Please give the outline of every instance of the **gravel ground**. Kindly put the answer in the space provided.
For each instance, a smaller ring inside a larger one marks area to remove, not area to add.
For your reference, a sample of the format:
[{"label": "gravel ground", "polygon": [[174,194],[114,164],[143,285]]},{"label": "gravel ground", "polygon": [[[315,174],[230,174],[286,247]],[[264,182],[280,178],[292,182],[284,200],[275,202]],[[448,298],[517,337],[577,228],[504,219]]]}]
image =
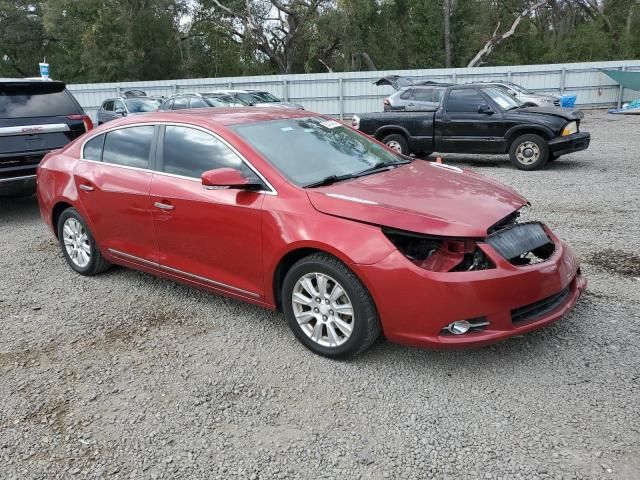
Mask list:
[{"label": "gravel ground", "polygon": [[282,315],[122,268],[115,268],[100,277],[85,278],[70,272],[55,241],[39,217],[35,199],[0,200],[0,320],[0,478],[78,478],[303,479],[523,478],[640,479],[640,244],[640,182],[637,163],[640,118],[618,117],[588,112],[582,128],[593,133],[591,149],[563,158],[541,171],[527,173],[513,169],[505,157],[481,158],[447,155],[445,162],[472,168],[515,187],[533,202],[529,217],[543,219],[573,246],[582,260],[590,288],[572,314],[551,327],[483,349],[460,352],[431,352],[381,342],[351,362],[335,362],[312,355],[291,336]]}]

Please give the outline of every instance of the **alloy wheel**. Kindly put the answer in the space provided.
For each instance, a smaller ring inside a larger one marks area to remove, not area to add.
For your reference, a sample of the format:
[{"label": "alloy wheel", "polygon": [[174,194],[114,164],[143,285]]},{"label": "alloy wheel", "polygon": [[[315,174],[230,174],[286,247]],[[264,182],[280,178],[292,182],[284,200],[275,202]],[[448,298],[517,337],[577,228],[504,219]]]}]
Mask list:
[{"label": "alloy wheel", "polygon": [[394,140],[387,142],[387,144],[386,145],[393,150],[399,153],[402,153],[402,148],[399,142],[398,142]]},{"label": "alloy wheel", "polygon": [[73,263],[80,268],[85,268],[91,260],[91,247],[88,236],[80,222],[76,218],[70,217],[64,222],[63,229],[63,240],[66,252]]},{"label": "alloy wheel", "polygon": [[293,312],[299,326],[306,336],[319,345],[326,347],[337,347],[345,343],[350,337],[353,331],[354,323],[354,310],[352,302],[343,287],[333,278],[325,274],[314,272],[302,276],[295,284],[292,295]]}]

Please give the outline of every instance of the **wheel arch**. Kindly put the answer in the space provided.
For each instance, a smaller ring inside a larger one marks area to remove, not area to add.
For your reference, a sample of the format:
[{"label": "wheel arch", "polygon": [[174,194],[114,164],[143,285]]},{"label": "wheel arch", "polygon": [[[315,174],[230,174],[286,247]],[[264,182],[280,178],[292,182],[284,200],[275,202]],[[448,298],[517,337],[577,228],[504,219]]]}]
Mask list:
[{"label": "wheel arch", "polygon": [[392,134],[400,134],[404,136],[409,143],[410,138],[410,134],[404,127],[396,125],[388,125],[379,128],[375,133],[375,138],[381,141],[386,136]]},{"label": "wheel arch", "polygon": [[58,237],[58,221],[61,215],[66,209],[71,208],[75,208],[71,203],[65,200],[58,200],[54,205],[51,211],[52,228],[57,239]]},{"label": "wheel arch", "polygon": [[286,252],[278,261],[273,271],[271,290],[272,292],[274,304],[277,310],[281,312],[282,302],[281,296],[283,284],[286,274],[296,262],[306,257],[316,253],[323,253],[331,256],[337,259],[343,263],[349,268],[352,261],[343,255],[330,248],[325,248],[318,246],[300,245]]},{"label": "wheel arch", "polygon": [[511,147],[512,143],[519,137],[523,135],[532,134],[538,135],[542,137],[547,142],[555,137],[551,129],[547,128],[543,126],[517,126],[510,129],[505,136],[506,140],[506,144],[507,150]]}]

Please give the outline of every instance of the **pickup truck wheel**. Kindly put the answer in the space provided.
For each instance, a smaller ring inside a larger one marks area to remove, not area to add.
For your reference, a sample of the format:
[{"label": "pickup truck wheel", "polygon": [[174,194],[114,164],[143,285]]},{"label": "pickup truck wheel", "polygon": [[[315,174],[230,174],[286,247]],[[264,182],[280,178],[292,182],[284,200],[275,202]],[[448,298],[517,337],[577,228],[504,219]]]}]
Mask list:
[{"label": "pickup truck wheel", "polygon": [[391,134],[383,138],[382,143],[383,143],[393,150],[404,155],[409,155],[409,150],[408,143],[406,139],[403,135],[399,134]]},{"label": "pickup truck wheel", "polygon": [[543,138],[538,135],[532,134],[526,134],[515,139],[511,145],[509,153],[511,162],[519,169],[529,171],[538,169],[544,166],[547,162],[549,158],[549,148],[547,143]]}]

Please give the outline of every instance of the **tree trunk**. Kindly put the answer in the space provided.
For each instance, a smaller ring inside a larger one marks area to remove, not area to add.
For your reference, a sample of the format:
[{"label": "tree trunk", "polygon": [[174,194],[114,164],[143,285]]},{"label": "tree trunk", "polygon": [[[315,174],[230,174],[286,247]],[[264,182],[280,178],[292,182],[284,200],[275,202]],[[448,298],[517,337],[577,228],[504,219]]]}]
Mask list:
[{"label": "tree trunk", "polygon": [[451,58],[451,41],[450,26],[451,6],[452,0],[444,0],[444,16],[443,20],[444,30],[444,37],[445,59],[445,67],[450,69],[452,65]]}]

